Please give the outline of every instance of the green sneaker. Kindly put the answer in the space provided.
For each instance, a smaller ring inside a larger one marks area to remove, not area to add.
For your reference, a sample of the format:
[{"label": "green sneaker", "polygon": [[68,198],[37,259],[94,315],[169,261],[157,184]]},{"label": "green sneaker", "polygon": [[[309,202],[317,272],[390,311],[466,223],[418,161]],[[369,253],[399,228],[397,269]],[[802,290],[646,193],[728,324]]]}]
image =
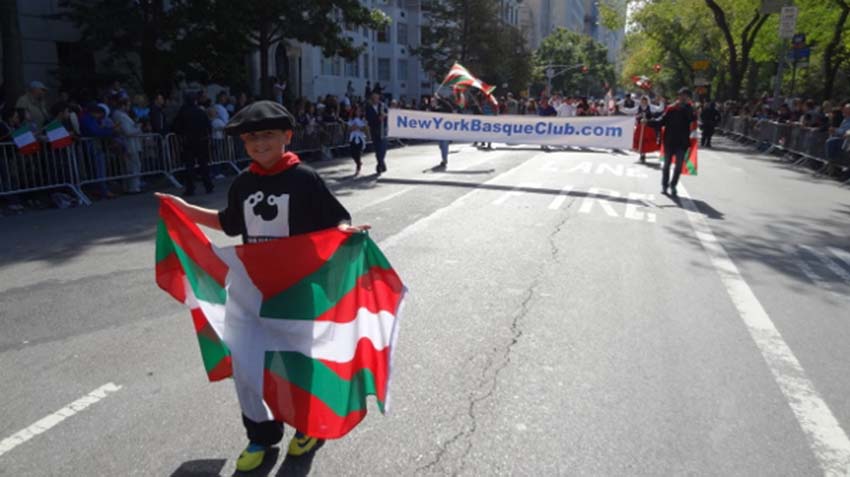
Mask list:
[{"label": "green sneaker", "polygon": [[244,451],[240,455],[237,460],[236,469],[241,472],[249,472],[259,467],[263,462],[268,447],[257,444],[250,443]]},{"label": "green sneaker", "polygon": [[324,442],[324,440],[308,436],[297,431],[295,435],[291,440],[289,444],[288,453],[289,456],[297,457],[302,456],[314,450]]}]

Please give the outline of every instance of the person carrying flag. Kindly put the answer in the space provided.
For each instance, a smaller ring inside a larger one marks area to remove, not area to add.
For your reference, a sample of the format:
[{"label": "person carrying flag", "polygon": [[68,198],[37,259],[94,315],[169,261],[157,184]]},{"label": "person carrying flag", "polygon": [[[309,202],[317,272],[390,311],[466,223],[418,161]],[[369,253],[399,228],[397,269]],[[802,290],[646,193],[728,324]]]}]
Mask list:
[{"label": "person carrying flag", "polygon": [[[258,243],[294,235],[310,233],[334,227],[345,233],[355,233],[368,230],[370,225],[352,226],[350,214],[331,192],[317,172],[302,163],[296,154],[284,150],[291,142],[296,119],[284,107],[275,101],[263,100],[248,105],[232,117],[225,128],[225,133],[241,137],[252,163],[232,183],[227,195],[227,206],[221,211],[194,206],[177,197],[158,193],[157,197],[169,199],[192,222],[225,232],[229,236],[241,235],[244,243]],[[256,378],[250,372],[262,358],[263,350],[254,347],[250,353],[233,356],[233,376],[242,413],[242,419],[249,443],[237,460],[236,469],[241,472],[249,472],[262,464],[268,450],[283,439],[283,423],[275,420],[262,396],[256,392]],[[296,432],[289,444],[287,455],[298,457],[314,450],[322,443],[321,439]],[[241,343],[238,349],[249,349],[245,342],[251,340],[250,321],[236,327],[239,333],[229,338]]]},{"label": "person carrying flag", "polygon": [[[676,102],[665,109],[664,113],[660,117],[653,119],[643,119],[641,123],[664,128],[663,141],[665,159],[662,174],[662,194],[668,195],[668,184],[672,198],[678,197],[676,188],[685,163],[687,159],[687,154],[691,143],[690,138],[691,132],[696,126],[696,115],[690,101],[692,92],[686,87],[679,89]],[[672,179],[669,178],[671,163],[674,159],[676,163]]]}]

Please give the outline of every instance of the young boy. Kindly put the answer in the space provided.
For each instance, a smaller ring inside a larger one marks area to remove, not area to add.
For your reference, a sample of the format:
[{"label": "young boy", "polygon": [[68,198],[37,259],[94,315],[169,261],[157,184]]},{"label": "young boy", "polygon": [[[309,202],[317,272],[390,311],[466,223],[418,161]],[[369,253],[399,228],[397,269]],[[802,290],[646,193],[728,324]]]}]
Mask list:
[{"label": "young boy", "polygon": [[[176,197],[168,196],[195,223],[220,230],[232,236],[241,235],[244,243],[254,243],[336,227],[344,232],[353,233],[369,229],[369,225],[351,226],[349,213],[332,194],[320,176],[311,168],[301,163],[297,155],[283,150],[291,142],[295,120],[282,105],[271,101],[259,101],[246,106],[231,118],[225,129],[226,133],[240,136],[253,163],[233,181],[228,192],[227,207],[220,211],[193,206]],[[261,465],[268,449],[283,438],[283,423],[274,421],[260,395],[240,383],[244,377],[236,376],[237,367],[234,365],[234,379],[249,443],[237,460],[237,470],[245,472],[255,469]],[[289,445],[288,455],[299,456],[314,450],[321,440],[296,432]]]}]

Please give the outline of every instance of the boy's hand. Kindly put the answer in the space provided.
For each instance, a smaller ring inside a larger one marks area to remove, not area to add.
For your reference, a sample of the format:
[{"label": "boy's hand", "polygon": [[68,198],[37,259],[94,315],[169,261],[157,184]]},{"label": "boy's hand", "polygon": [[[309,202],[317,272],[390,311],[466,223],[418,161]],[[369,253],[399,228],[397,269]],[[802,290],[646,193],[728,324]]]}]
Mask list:
[{"label": "boy's hand", "polygon": [[357,233],[366,231],[372,228],[370,225],[366,224],[354,226],[349,224],[343,223],[338,226],[338,228],[341,232],[348,233]]},{"label": "boy's hand", "polygon": [[169,199],[177,205],[179,209],[184,209],[189,204],[185,200],[180,197],[171,194],[156,192],[154,195],[159,199]]}]

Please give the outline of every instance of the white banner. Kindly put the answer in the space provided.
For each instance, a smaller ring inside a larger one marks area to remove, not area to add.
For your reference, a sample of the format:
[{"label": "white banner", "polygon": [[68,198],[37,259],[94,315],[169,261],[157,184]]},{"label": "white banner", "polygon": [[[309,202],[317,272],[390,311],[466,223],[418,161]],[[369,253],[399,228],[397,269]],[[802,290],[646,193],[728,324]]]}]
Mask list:
[{"label": "white banner", "polygon": [[388,137],[436,140],[447,140],[465,142],[481,141],[514,144],[533,144],[604,148],[611,149],[631,149],[635,118],[628,116],[560,117],[520,116],[516,115],[489,116],[426,112],[393,108],[389,110],[388,121]]}]

